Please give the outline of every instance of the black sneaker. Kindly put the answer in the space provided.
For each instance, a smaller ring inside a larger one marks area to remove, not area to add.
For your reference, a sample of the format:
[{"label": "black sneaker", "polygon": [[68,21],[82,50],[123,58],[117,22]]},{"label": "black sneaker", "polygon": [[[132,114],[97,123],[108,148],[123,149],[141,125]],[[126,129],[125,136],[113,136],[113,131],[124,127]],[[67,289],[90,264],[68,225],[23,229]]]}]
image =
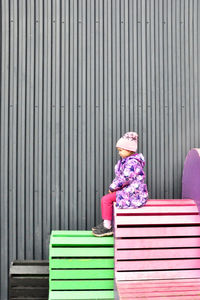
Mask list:
[{"label": "black sneaker", "polygon": [[92,231],[96,230],[103,227],[104,225],[103,224],[103,220],[101,223],[94,227],[92,227]]},{"label": "black sneaker", "polygon": [[104,227],[101,227],[93,231],[93,235],[97,236],[97,237],[112,236],[113,234],[113,229],[112,227],[109,229],[103,226]]}]

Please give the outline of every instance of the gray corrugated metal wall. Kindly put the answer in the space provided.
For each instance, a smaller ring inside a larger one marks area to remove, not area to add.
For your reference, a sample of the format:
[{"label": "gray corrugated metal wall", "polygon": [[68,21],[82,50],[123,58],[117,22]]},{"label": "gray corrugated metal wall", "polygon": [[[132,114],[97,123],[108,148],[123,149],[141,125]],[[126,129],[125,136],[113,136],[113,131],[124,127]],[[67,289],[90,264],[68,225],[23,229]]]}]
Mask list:
[{"label": "gray corrugated metal wall", "polygon": [[181,196],[181,176],[184,159],[190,147],[200,147],[199,96],[200,56],[200,1],[196,0],[81,0],[1,0],[2,31],[1,36],[1,162],[0,210],[1,216],[1,262],[1,300],[6,299],[9,262],[14,259],[39,259],[48,257],[48,240],[51,229],[89,229],[100,217],[100,198],[107,190],[113,175],[113,167],[117,160],[115,142],[126,131],[138,131],[140,138],[139,151],[143,153],[147,161],[146,174],[151,198],[177,198]]}]

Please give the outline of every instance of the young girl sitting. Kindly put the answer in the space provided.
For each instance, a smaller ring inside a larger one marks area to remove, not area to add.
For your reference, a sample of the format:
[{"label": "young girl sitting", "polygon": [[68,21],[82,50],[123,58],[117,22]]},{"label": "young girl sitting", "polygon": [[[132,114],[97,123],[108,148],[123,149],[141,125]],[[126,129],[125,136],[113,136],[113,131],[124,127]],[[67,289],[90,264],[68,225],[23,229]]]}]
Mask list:
[{"label": "young girl sitting", "polygon": [[147,201],[148,197],[148,193],[146,184],[144,182],[145,178],[145,174],[143,170],[145,163],[144,156],[140,153],[136,153],[137,149],[137,145],[138,137],[137,133],[133,132],[127,132],[123,137],[119,139],[116,145],[119,152],[121,158],[115,167],[115,177],[109,188],[109,194],[102,197],[101,202],[101,206],[102,216],[103,222],[96,226],[92,228],[93,234],[99,237],[113,235],[112,221],[113,211],[113,202],[117,201],[116,202],[116,207],[121,208],[138,208],[144,206]]}]

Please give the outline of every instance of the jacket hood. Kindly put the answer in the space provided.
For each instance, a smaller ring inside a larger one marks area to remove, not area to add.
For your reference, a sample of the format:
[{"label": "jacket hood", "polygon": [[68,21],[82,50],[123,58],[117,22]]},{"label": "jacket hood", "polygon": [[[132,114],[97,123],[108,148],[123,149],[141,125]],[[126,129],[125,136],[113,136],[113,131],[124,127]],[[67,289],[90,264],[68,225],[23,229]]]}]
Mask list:
[{"label": "jacket hood", "polygon": [[142,153],[135,153],[137,154],[132,155],[127,158],[128,160],[133,159],[137,160],[141,165],[143,169],[145,165],[145,159]]}]

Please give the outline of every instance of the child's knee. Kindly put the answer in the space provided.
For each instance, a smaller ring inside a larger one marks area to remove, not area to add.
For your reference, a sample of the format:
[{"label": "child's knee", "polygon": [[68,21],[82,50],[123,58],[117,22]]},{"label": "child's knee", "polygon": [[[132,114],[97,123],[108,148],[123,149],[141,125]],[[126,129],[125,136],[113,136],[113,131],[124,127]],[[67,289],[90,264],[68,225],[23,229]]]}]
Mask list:
[{"label": "child's knee", "polygon": [[106,201],[106,196],[104,195],[101,199],[101,204],[106,204],[104,203],[108,201]]},{"label": "child's knee", "polygon": [[110,194],[106,194],[108,195],[104,195],[101,199],[101,204],[104,205],[112,205],[113,201],[113,196],[112,198]]}]

